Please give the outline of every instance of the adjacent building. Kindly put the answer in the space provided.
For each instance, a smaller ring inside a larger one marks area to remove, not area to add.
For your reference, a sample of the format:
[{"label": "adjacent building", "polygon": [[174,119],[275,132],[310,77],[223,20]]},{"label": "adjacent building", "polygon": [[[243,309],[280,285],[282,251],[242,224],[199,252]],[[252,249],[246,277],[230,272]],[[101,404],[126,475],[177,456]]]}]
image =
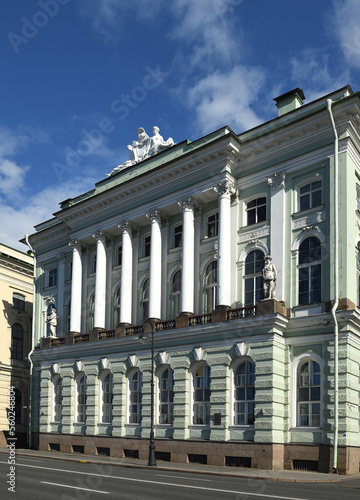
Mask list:
[{"label": "adjacent building", "polygon": [[[275,469],[310,469],[328,472],[334,468],[343,473],[358,473],[360,460],[360,319],[359,312],[360,234],[360,96],[348,86],[303,106],[304,94],[299,88],[276,98],[277,118],[238,135],[227,126],[195,141],[164,141],[155,127],[151,138],[140,128],[138,140],[129,146],[130,158],[83,195],[64,201],[52,219],[38,225],[28,240],[36,255],[32,400],[32,443],[40,449],[146,459],[153,419],[157,459]],[[154,378],[154,405],[151,396],[152,374]]]},{"label": "adjacent building", "polygon": [[26,446],[28,442],[30,367],[28,357],[31,347],[32,317],[33,305],[33,257],[0,243],[0,297],[1,303],[0,328],[0,446],[4,447],[8,444],[9,420],[12,425],[15,420],[15,435],[18,447]]}]

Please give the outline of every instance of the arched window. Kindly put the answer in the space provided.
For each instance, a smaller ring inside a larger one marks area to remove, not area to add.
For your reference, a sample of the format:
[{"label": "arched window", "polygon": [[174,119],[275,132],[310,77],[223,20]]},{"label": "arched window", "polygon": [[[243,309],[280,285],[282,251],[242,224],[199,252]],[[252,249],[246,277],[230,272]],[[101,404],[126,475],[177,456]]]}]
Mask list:
[{"label": "arched window", "polygon": [[173,424],[173,399],[174,395],[173,388],[173,370],[169,367],[164,370],[161,374],[159,378],[159,424]]},{"label": "arched window", "polygon": [[298,373],[297,390],[297,404],[298,410],[297,421],[297,425],[301,427],[320,427],[321,415],[321,370],[318,362],[310,360],[300,365]]},{"label": "arched window", "polygon": [[14,359],[19,360],[23,360],[23,340],[24,335],[23,333],[23,329],[21,325],[17,323],[16,323],[12,325],[11,347],[11,358]]},{"label": "arched window", "polygon": [[244,305],[247,306],[255,305],[264,298],[263,283],[262,271],[264,267],[264,253],[260,250],[252,250],[247,256],[245,260],[245,290]]},{"label": "arched window", "polygon": [[114,298],[114,326],[118,325],[120,322],[120,287],[118,287],[115,293]]},{"label": "arched window", "polygon": [[209,313],[213,311],[216,307],[217,303],[217,261],[213,261],[206,267],[205,280],[205,313]]},{"label": "arched window", "polygon": [[101,422],[111,424],[112,420],[113,398],[113,387],[112,374],[108,373],[102,377],[101,382]]},{"label": "arched window", "polygon": [[129,424],[140,424],[141,422],[142,393],[142,375],[140,371],[136,370],[129,378]]},{"label": "arched window", "polygon": [[21,391],[17,389],[15,389],[15,423],[18,424],[22,424],[23,422],[23,399]]},{"label": "arched window", "polygon": [[176,318],[180,314],[180,310],[181,304],[180,306],[181,294],[181,269],[174,274],[171,285],[171,316],[172,318]]},{"label": "arched window", "polygon": [[254,419],[255,379],[255,366],[251,361],[247,361],[240,364],[236,369],[234,373],[234,416],[235,414],[234,423],[236,425],[254,425]]},{"label": "arched window", "polygon": [[198,425],[210,425],[210,399],[211,391],[210,386],[211,382],[210,373],[210,367],[207,365],[202,365],[195,371],[193,380],[194,386],[193,409],[193,424]]},{"label": "arched window", "polygon": [[61,377],[57,375],[53,379],[53,422],[61,422],[62,410],[62,381]]},{"label": "arched window", "polygon": [[141,304],[142,308],[142,322],[144,322],[149,316],[149,279],[146,279],[143,285],[142,290]]},{"label": "arched window", "polygon": [[298,272],[299,280],[299,305],[309,304],[319,302],[321,301],[321,244],[318,238],[312,236],[303,240],[299,248]]},{"label": "arched window", "polygon": [[86,379],[85,375],[81,373],[76,378],[76,423],[84,423],[86,419]]}]

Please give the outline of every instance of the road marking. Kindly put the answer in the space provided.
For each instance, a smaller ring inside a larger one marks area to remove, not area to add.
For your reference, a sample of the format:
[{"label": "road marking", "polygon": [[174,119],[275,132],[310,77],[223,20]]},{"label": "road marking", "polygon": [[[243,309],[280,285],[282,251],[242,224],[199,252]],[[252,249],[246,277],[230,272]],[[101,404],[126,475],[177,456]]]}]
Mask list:
[{"label": "road marking", "polygon": [[26,458],[22,456],[18,456],[17,455],[16,460],[20,459],[25,460],[39,462],[43,462],[43,460],[36,459]]},{"label": "road marking", "polygon": [[[171,475],[163,474],[156,474],[156,476],[165,477],[172,477],[178,479],[184,479],[189,480],[189,478],[187,477]],[[191,477],[191,480],[198,481],[211,482],[213,481],[209,479],[195,478]]]},{"label": "road marking", "polygon": [[[107,475],[86,472],[82,472],[70,470],[53,468],[33,465],[25,464],[17,464],[17,466],[34,468],[47,470],[48,471],[63,472],[73,474],[93,476],[104,478],[113,479],[117,479],[125,481],[146,483],[147,484],[152,484],[168,486],[172,486],[180,488],[184,488],[201,490],[224,493],[241,495],[245,495],[257,497],[269,498],[281,500],[308,500],[308,499],[292,497],[286,497],[277,495],[273,495],[258,493],[253,493],[245,491],[219,489],[215,488],[185,485],[181,484],[169,483],[158,481],[153,481],[149,480]],[[0,462],[0,463],[7,464],[7,462]]]},{"label": "road marking", "polygon": [[59,486],[62,487],[75,489],[80,490],[105,494],[110,494],[110,492],[106,492],[98,490],[89,489],[85,488],[72,486],[68,485],[61,484],[49,482],[41,481],[41,483],[55,486]]}]

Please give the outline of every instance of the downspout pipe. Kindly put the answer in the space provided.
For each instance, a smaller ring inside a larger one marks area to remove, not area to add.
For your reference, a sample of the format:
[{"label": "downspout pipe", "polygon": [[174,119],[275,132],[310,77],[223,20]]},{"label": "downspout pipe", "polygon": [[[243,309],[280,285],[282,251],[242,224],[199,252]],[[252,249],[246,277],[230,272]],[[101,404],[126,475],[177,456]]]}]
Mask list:
[{"label": "downspout pipe", "polygon": [[[28,422],[28,441],[29,449],[33,448],[32,447],[32,420],[31,416],[32,412],[32,380],[33,368],[32,355],[34,351],[34,342],[35,324],[35,320],[34,307],[33,305],[32,324],[32,334],[31,349],[28,355],[29,363],[30,361],[30,384],[29,399]],[[25,240],[29,248],[33,255],[34,261],[33,293],[33,304],[35,301],[35,281],[36,263],[36,259],[35,252],[32,247],[29,241],[29,237],[26,233]]]},{"label": "downspout pipe", "polygon": [[334,136],[334,303],[331,312],[334,323],[334,407],[334,422],[333,455],[333,464],[332,468],[334,473],[337,473],[338,440],[338,408],[339,404],[338,385],[338,351],[339,347],[338,342],[339,332],[336,311],[339,303],[338,290],[338,265],[339,261],[338,254],[338,204],[338,141],[338,136],[332,111],[332,99],[327,99],[326,104],[329,115]]}]

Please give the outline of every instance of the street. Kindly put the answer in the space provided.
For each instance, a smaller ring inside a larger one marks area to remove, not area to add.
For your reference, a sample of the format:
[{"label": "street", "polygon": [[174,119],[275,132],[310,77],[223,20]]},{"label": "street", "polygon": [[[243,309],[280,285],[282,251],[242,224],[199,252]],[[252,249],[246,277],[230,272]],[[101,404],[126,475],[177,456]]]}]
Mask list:
[{"label": "street", "polygon": [[66,461],[61,459],[26,457],[20,456],[16,457],[15,474],[15,492],[7,490],[13,483],[8,483],[10,470],[6,455],[0,455],[0,495],[3,500],[14,498],[43,500],[53,498],[64,500],[77,499],[103,499],[120,498],[126,500],[160,500],[164,499],[211,500],[227,499],[240,500],[264,500],[269,499],[290,500],[337,500],[341,498],[348,500],[358,500],[360,493],[360,478],[330,483],[304,483],[300,484],[208,475],[197,475],[186,472],[166,471],[142,468],[133,468]]}]

